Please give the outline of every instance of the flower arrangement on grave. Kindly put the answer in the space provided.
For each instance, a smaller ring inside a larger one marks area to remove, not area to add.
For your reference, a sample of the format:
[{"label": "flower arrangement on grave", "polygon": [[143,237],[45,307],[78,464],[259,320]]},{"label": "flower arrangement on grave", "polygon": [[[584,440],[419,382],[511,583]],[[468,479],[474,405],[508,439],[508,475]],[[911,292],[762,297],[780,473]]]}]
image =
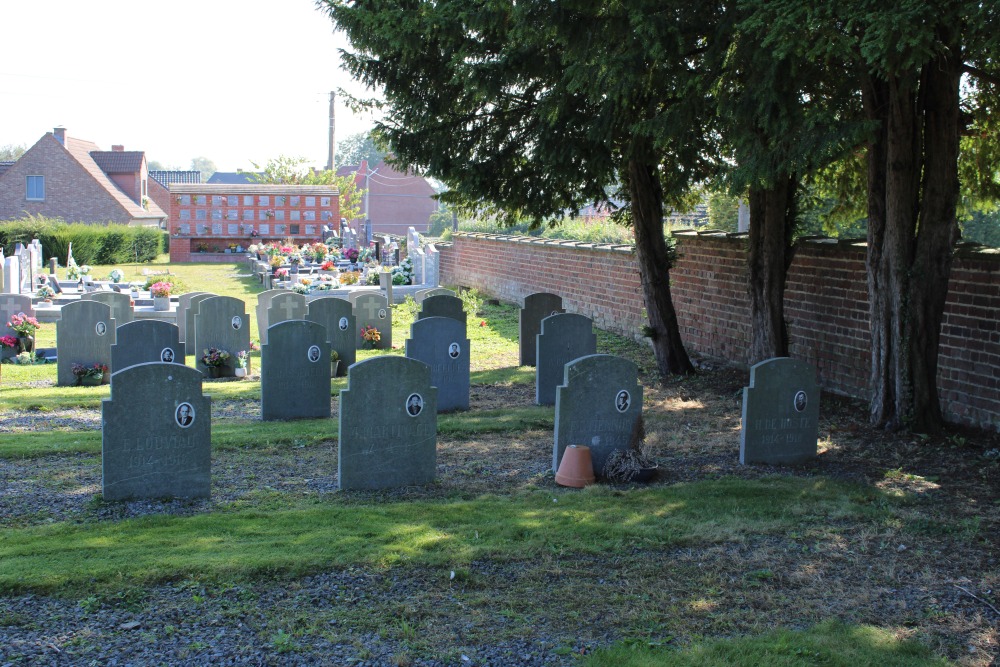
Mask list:
[{"label": "flower arrangement on grave", "polygon": [[255,254],[256,254],[261,251],[260,250],[260,246],[256,244],[251,244],[248,248],[248,252]]},{"label": "flower arrangement on grave", "polygon": [[307,295],[309,294],[311,290],[309,284],[297,283],[291,288],[293,292],[298,294]]},{"label": "flower arrangement on grave", "polygon": [[331,260],[327,260],[318,266],[321,271],[332,271],[338,267]]},{"label": "flower arrangement on grave", "polygon": [[32,337],[40,326],[38,320],[34,317],[29,316],[22,312],[12,316],[7,323],[7,327],[14,330],[21,337]]},{"label": "flower arrangement on grave", "polygon": [[71,261],[67,268],[67,279],[74,280],[80,277],[79,268],[75,261]]},{"label": "flower arrangement on grave", "polygon": [[358,249],[353,247],[345,250],[344,255],[345,258],[352,263],[357,263],[360,253]]},{"label": "flower arrangement on grave", "polygon": [[86,276],[90,274],[92,270],[91,266],[85,264],[78,267],[79,273],[81,276]]},{"label": "flower arrangement on grave", "polygon": [[362,338],[371,349],[376,349],[377,346],[381,339],[381,335],[378,329],[371,325],[367,325],[362,328]]},{"label": "flower arrangement on grave", "polygon": [[36,292],[36,296],[40,299],[47,300],[51,300],[55,295],[55,291],[47,284],[42,284]]},{"label": "flower arrangement on grave", "polygon": [[340,277],[340,283],[344,285],[353,285],[358,283],[360,277],[360,273],[356,271],[349,271],[341,274]]},{"label": "flower arrangement on grave", "polygon": [[201,362],[208,367],[220,368],[226,366],[231,356],[230,353],[222,349],[212,347],[208,349],[203,350],[203,354],[201,357]]},{"label": "flower arrangement on grave", "polygon": [[276,253],[270,255],[269,264],[272,269],[277,269],[283,265],[284,261],[284,256]]},{"label": "flower arrangement on grave", "polygon": [[8,348],[12,349],[18,347],[18,341],[17,337],[10,335],[6,335],[1,337],[0,338],[0,347]]},{"label": "flower arrangement on grave", "polygon": [[377,269],[373,270],[369,269],[367,275],[365,284],[370,285],[374,285],[376,286],[380,284],[379,275],[382,272]]},{"label": "flower arrangement on grave", "polygon": [[121,270],[116,268],[111,271],[108,278],[112,282],[116,284],[120,282],[124,279],[124,274]]},{"label": "flower arrangement on grave", "polygon": [[407,256],[407,257],[400,261],[400,264],[392,269],[393,276],[392,281],[394,285],[408,285],[412,283],[413,273],[413,264],[411,258]]},{"label": "flower arrangement on grave", "polygon": [[248,350],[244,350],[237,353],[237,362],[239,368],[246,370],[249,359],[250,354]]},{"label": "flower arrangement on grave", "polygon": [[274,277],[280,280],[288,279],[289,274],[289,269],[285,268],[277,268],[274,273]]},{"label": "flower arrangement on grave", "polygon": [[171,283],[163,281],[158,281],[149,286],[149,290],[152,297],[169,297],[173,288]]},{"label": "flower arrangement on grave", "polygon": [[315,288],[318,291],[330,291],[335,288],[331,282],[324,282]]},{"label": "flower arrangement on grave", "polygon": [[14,364],[19,365],[31,365],[36,362],[36,358],[34,353],[26,351],[21,352],[13,358]]},{"label": "flower arrangement on grave", "polygon": [[295,265],[303,263],[303,257],[301,253],[297,251],[290,253],[288,260],[290,264]]},{"label": "flower arrangement on grave", "polygon": [[102,379],[109,369],[108,365],[97,363],[90,365],[86,365],[75,363],[72,366],[72,372],[75,377],[80,378],[89,378]]},{"label": "flower arrangement on grave", "polygon": [[358,256],[357,261],[362,263],[366,263],[370,261],[373,257],[371,248],[363,248],[358,252]]}]

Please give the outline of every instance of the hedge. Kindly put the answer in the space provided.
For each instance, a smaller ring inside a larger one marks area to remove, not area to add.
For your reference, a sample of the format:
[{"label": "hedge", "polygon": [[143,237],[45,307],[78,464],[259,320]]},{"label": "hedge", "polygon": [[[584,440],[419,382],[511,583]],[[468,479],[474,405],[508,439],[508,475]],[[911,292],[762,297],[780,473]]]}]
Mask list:
[{"label": "hedge", "polygon": [[118,224],[96,225],[77,223],[72,224],[40,217],[31,217],[27,219],[0,223],[0,244],[9,256],[17,242],[27,244],[37,238],[41,243],[43,251],[43,261],[47,262],[50,257],[55,257],[61,265],[65,265],[70,244],[76,264],[89,264],[108,265],[133,262],[151,262],[163,251],[165,233],[155,227],[133,227]]}]

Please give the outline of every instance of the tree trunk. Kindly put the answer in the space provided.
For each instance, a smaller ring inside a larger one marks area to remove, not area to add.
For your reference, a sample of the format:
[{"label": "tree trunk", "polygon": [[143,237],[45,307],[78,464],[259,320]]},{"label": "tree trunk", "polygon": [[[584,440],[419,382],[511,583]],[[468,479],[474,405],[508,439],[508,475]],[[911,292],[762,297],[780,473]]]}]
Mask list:
[{"label": "tree trunk", "polygon": [[664,377],[671,374],[691,374],[694,369],[681,340],[676,313],[672,303],[669,278],[670,261],[663,231],[663,196],[658,174],[655,166],[645,164],[634,158],[628,161],[628,184],[632,207],[633,227],[639,271],[651,334],[651,340],[660,373]]},{"label": "tree trunk", "polygon": [[887,263],[884,257],[884,247],[886,227],[886,155],[888,111],[888,87],[884,81],[865,76],[862,83],[862,99],[866,117],[878,125],[867,145],[867,210],[868,220],[866,261],[871,343],[869,420],[874,424],[883,425],[895,418],[894,386],[891,359],[893,338],[889,335],[891,317],[890,313]]},{"label": "tree trunk", "polygon": [[960,47],[953,28],[941,28],[941,42],[947,46],[939,57],[925,66],[921,98],[924,104],[924,163],[921,206],[913,261],[912,276],[920,278],[911,281],[909,299],[912,326],[910,330],[913,397],[913,428],[921,432],[933,432],[939,430],[943,422],[936,385],[941,327],[951,268],[953,251],[958,234],[956,211],[959,197],[958,163],[959,147],[959,83],[961,75]]},{"label": "tree trunk", "polygon": [[788,355],[788,337],[783,308],[783,302],[788,270],[793,257],[792,237],[795,223],[795,194],[797,182],[793,176],[768,189],[751,187],[749,194],[750,220],[748,262],[748,288],[751,330],[750,365],[772,358]]}]

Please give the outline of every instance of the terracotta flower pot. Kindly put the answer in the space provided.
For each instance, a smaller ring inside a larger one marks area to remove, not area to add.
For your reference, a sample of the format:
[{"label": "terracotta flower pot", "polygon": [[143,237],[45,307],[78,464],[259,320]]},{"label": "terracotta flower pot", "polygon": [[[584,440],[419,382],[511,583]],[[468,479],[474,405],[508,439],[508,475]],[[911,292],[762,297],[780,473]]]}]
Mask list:
[{"label": "terracotta flower pot", "polygon": [[564,451],[555,479],[557,484],[568,487],[581,488],[594,483],[596,479],[594,473],[592,459],[589,447],[585,446],[570,445]]}]

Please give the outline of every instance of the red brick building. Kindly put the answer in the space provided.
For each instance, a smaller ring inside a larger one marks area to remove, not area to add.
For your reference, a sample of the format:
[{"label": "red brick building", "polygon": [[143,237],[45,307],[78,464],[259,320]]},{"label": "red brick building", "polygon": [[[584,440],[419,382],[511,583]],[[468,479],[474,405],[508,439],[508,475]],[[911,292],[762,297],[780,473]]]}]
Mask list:
[{"label": "red brick building", "polygon": [[[411,225],[418,232],[428,231],[430,215],[438,209],[438,202],[431,198],[435,191],[425,178],[409,173],[400,172],[385,162],[381,162],[372,170],[365,160],[360,165],[340,167],[337,171],[337,176],[354,175],[358,189],[367,189],[367,217],[371,219],[374,233],[390,234],[404,236]],[[362,231],[366,207],[363,199],[361,217],[351,222],[355,229]]]},{"label": "red brick building", "polygon": [[103,151],[92,142],[67,136],[64,128],[55,128],[53,132],[47,133],[15,162],[0,169],[0,220],[21,219],[31,214],[73,222],[104,224],[109,222],[129,225],[160,226],[167,214],[148,196],[148,173],[144,151],[125,151],[123,146],[113,146],[111,151]]},{"label": "red brick building", "polygon": [[336,229],[339,225],[339,190],[331,186],[187,184],[172,184],[169,216],[170,258],[172,262],[201,261],[225,261],[227,249],[238,247],[244,249],[253,243],[290,239],[297,244],[322,240],[324,224]]}]

